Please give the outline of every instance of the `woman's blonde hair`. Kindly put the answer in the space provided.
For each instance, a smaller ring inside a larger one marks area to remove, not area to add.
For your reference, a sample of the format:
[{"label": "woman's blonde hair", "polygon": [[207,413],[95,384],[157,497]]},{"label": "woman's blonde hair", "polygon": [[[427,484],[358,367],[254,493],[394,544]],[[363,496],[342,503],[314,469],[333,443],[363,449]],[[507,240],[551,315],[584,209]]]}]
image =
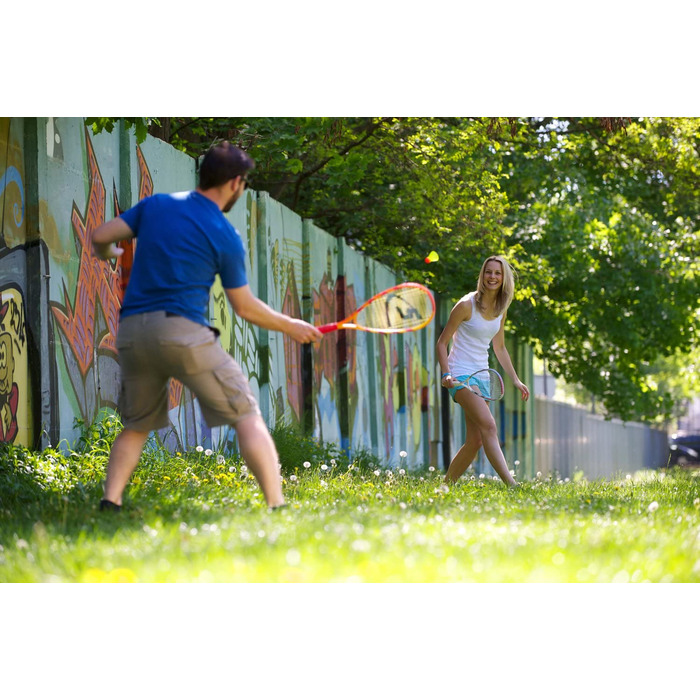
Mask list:
[{"label": "woman's blonde hair", "polygon": [[494,311],[496,316],[499,316],[507,310],[513,298],[514,292],[514,277],[513,272],[509,264],[502,256],[495,255],[487,258],[482,265],[478,280],[477,291],[474,298],[476,304],[479,311],[483,313],[485,309],[483,305],[483,295],[486,290],[484,279],[485,269],[488,263],[492,261],[496,261],[500,263],[503,271],[503,282],[496,298]]}]

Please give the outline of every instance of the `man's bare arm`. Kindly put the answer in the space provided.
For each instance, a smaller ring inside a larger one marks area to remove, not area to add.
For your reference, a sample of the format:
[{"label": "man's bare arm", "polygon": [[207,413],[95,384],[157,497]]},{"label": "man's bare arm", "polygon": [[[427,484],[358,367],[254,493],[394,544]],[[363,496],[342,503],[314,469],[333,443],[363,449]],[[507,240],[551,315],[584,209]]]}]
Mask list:
[{"label": "man's bare arm", "polygon": [[92,237],[93,248],[97,256],[104,260],[115,257],[119,257],[124,251],[113,243],[124,240],[131,239],[134,235],[131,229],[122,218],[117,217],[103,224],[94,230]]}]

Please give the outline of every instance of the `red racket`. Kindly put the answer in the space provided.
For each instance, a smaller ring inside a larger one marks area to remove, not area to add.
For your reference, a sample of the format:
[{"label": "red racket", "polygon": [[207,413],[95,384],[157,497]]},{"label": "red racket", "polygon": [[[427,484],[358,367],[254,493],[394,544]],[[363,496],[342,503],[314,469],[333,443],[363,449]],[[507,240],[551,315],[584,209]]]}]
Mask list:
[{"label": "red racket", "polygon": [[317,327],[323,334],[338,330],[344,329],[361,330],[376,333],[394,334],[420,330],[429,324],[435,314],[435,304],[432,292],[422,285],[408,282],[400,284],[385,290],[372,297],[349,316],[341,321]]}]

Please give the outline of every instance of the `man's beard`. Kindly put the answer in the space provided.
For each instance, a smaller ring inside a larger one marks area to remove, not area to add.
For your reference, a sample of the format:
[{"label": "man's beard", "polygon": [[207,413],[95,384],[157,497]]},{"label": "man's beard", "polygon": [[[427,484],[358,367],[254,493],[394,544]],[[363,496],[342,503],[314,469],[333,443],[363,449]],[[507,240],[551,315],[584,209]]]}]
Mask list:
[{"label": "man's beard", "polygon": [[235,193],[232,197],[226,204],[222,210],[224,213],[228,213],[232,208],[239,197],[239,193]]}]

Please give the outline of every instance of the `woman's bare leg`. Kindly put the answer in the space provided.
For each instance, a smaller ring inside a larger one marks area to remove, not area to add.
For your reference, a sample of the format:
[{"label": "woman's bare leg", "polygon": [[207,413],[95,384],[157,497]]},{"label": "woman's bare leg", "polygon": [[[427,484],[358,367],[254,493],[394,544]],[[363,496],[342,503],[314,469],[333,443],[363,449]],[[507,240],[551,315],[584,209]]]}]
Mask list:
[{"label": "woman's bare leg", "polygon": [[456,399],[464,410],[467,420],[475,424],[479,430],[484,451],[490,463],[501,479],[510,486],[515,486],[516,482],[511,475],[499,443],[496,424],[487,403],[468,389],[464,389],[456,392]]},{"label": "woman's bare leg", "polygon": [[466,427],[466,439],[464,444],[458,451],[453,458],[446,473],[445,478],[445,483],[455,483],[469,467],[474,460],[478,452],[482,445],[481,434],[478,426],[467,418],[465,413]]}]

